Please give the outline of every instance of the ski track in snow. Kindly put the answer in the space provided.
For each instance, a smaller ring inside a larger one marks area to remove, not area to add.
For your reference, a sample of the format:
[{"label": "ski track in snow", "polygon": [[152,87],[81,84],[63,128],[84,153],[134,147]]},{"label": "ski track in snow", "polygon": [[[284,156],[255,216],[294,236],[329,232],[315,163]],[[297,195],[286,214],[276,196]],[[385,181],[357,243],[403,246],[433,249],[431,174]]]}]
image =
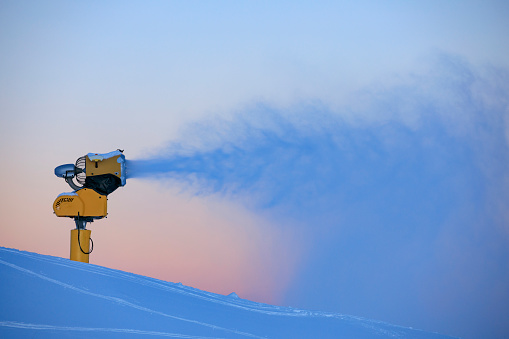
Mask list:
[{"label": "ski track in snow", "polygon": [[167,337],[178,338],[196,339],[200,338],[207,339],[218,339],[221,337],[213,337],[195,336],[182,334],[162,332],[152,331],[147,331],[131,329],[111,328],[101,328],[81,327],[59,326],[25,323],[21,322],[7,321],[0,321],[0,326],[14,328],[34,330],[46,330],[69,331],[96,332],[108,332],[130,334],[147,335]]},{"label": "ski track in snow", "polygon": [[218,326],[202,322],[196,320],[188,319],[168,314],[142,306],[134,304],[123,299],[104,295],[88,291],[51,278],[45,276],[0,259],[0,263],[20,271],[50,282],[75,291],[80,293],[114,302],[124,306],[130,307],[139,310],[166,317],[207,327],[217,330],[221,330],[245,336],[257,338],[264,338],[248,333],[239,331]]}]

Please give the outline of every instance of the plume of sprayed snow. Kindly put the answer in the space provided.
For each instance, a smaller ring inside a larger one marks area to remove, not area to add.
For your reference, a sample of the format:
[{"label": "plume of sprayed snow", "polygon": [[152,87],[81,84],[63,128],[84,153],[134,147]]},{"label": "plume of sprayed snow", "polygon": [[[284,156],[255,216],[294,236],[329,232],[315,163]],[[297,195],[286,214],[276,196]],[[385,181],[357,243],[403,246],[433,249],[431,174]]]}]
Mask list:
[{"label": "plume of sprayed snow", "polygon": [[[188,188],[194,194],[222,194],[235,199],[249,197],[253,208],[272,211],[297,220],[307,226],[317,243],[301,278],[287,296],[297,298],[301,289],[321,289],[316,283],[336,286],[336,294],[327,295],[325,303],[341,304],[345,313],[369,308],[373,317],[411,321],[413,316],[428,319],[455,314],[450,323],[459,323],[458,334],[462,335],[461,326],[473,333],[481,327],[492,326],[503,331],[503,326],[482,312],[507,314],[509,302],[509,279],[504,268],[509,259],[507,247],[509,217],[506,206],[509,199],[508,95],[509,91],[509,74],[506,70],[486,69],[479,71],[458,58],[442,56],[426,75],[413,75],[389,87],[378,86],[362,91],[341,111],[332,111],[319,104],[309,104],[281,111],[262,104],[248,109],[232,120],[219,120],[193,125],[186,132],[187,138],[172,143],[160,153],[149,158],[127,161],[128,177],[170,181]],[[467,309],[459,306],[467,299],[473,306]],[[358,282],[378,281],[376,288]],[[493,281],[501,281],[506,288],[495,287]],[[324,307],[310,303],[307,307]],[[499,263],[486,266],[484,262]],[[348,275],[341,274],[347,267]],[[316,295],[312,302],[321,300]]]},{"label": "plume of sprayed snow", "polygon": [[[187,138],[172,143],[159,154],[149,158],[127,161],[129,178],[165,179],[184,184],[195,194],[219,193],[237,197],[246,196],[255,197],[256,207],[286,206],[296,211],[306,208],[324,210],[361,196],[374,188],[400,187],[406,191],[423,188],[424,183],[434,186],[438,177],[454,179],[459,175],[472,176],[473,184],[484,178],[507,174],[508,145],[506,140],[508,115],[507,96],[502,95],[508,86],[507,74],[503,72],[483,77],[459,59],[443,57],[428,76],[413,76],[408,80],[387,89],[373,88],[360,93],[354,102],[342,112],[332,112],[322,105],[312,104],[282,111],[261,104],[238,114],[233,121],[219,120],[193,125],[186,132]],[[443,189],[453,183],[442,182]]]}]

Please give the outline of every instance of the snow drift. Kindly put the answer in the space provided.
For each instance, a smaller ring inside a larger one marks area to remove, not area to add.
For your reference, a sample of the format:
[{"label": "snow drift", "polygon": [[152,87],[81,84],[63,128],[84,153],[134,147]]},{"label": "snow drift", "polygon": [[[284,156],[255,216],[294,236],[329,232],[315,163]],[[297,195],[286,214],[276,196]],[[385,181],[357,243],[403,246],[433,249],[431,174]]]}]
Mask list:
[{"label": "snow drift", "polygon": [[52,338],[81,337],[143,337],[152,336],[186,338],[376,338],[384,337],[399,338],[447,338],[441,335],[351,316],[268,305],[253,302],[239,298],[235,293],[225,296],[202,291],[190,287],[89,264],[85,264],[60,258],[0,247],[0,338],[24,337]]}]

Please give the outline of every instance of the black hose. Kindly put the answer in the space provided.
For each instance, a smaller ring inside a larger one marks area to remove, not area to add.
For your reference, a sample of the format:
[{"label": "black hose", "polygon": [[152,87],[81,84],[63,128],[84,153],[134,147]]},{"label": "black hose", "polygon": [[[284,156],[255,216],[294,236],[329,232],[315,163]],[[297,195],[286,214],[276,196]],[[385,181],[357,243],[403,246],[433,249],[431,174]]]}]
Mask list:
[{"label": "black hose", "polygon": [[[91,237],[89,238],[90,240],[91,245],[90,250],[88,253],[83,250],[81,246],[80,239],[80,232],[81,226],[79,213],[78,211],[78,216],[75,218],[76,226],[78,230],[78,241],[79,247],[82,253],[87,255],[93,252],[93,241]],[[86,220],[85,220],[83,225],[83,229],[85,229]]]},{"label": "black hose", "polygon": [[92,253],[93,249],[93,241],[91,237],[90,236],[90,241],[91,245],[90,250],[88,253],[83,250],[80,243],[80,228],[78,228],[78,241],[80,249],[84,255],[85,254],[87,255],[91,253]]}]

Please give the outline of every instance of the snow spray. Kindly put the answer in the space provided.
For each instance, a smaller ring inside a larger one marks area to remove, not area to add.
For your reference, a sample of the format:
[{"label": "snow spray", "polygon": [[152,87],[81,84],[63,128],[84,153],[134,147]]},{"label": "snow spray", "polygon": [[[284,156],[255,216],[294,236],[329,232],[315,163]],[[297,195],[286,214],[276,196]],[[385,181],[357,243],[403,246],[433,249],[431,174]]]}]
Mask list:
[{"label": "snow spray", "polygon": [[[173,142],[151,157],[127,161],[127,177],[132,178],[173,181],[193,194],[222,194],[236,197],[249,196],[257,209],[284,206],[292,213],[302,214],[303,209],[314,216],[324,213],[336,215],[348,205],[355,201],[372,204],[371,211],[381,210],[394,216],[398,214],[395,206],[411,208],[419,201],[429,200],[448,205],[460,190],[458,182],[463,181],[477,193],[485,173],[480,173],[479,162],[489,162],[492,169],[499,174],[508,158],[504,126],[504,103],[493,101],[489,93],[500,92],[501,88],[489,88],[494,81],[475,76],[474,71],[465,66],[443,66],[448,71],[430,76],[423,76],[391,88],[378,91],[364,91],[356,98],[358,102],[345,107],[342,111],[332,111],[321,105],[304,105],[285,110],[274,109],[267,105],[259,105],[237,115],[233,120],[219,119],[190,126],[181,140]],[[505,152],[498,151],[498,160],[484,158],[500,146]],[[483,111],[489,101],[491,112]],[[474,78],[477,82],[474,87],[480,92],[472,92]]]},{"label": "snow spray", "polygon": [[304,290],[313,291],[332,285],[335,292],[327,295],[328,302],[350,309],[378,310],[381,305],[390,304],[393,310],[417,313],[428,306],[432,315],[442,310],[431,305],[455,305],[443,312],[465,314],[464,302],[471,304],[470,310],[496,307],[502,315],[509,299],[490,292],[509,284],[507,273],[509,215],[506,210],[509,187],[508,107],[509,75],[507,71],[476,69],[454,58],[446,57],[425,75],[413,75],[408,79],[367,89],[342,108],[333,110],[321,105],[304,105],[285,110],[259,105],[231,119],[193,125],[183,138],[149,157],[127,162],[127,174],[132,178],[167,181],[188,189],[188,193],[197,195],[212,194],[252,203],[251,209],[281,218],[282,230],[290,233],[298,220],[299,233],[304,229],[308,253],[295,289],[288,290],[288,295]]}]

